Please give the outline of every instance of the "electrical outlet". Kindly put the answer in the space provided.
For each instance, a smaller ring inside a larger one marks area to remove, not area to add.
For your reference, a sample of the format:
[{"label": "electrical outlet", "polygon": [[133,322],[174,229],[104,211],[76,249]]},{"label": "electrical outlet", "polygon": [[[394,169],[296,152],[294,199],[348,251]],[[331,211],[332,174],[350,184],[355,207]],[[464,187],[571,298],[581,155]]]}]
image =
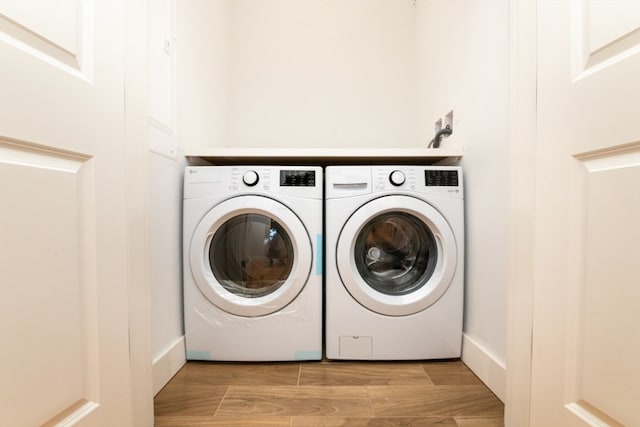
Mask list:
[{"label": "electrical outlet", "polygon": [[444,126],[445,128],[450,127],[448,128],[453,129],[453,110],[452,110],[444,116]]}]

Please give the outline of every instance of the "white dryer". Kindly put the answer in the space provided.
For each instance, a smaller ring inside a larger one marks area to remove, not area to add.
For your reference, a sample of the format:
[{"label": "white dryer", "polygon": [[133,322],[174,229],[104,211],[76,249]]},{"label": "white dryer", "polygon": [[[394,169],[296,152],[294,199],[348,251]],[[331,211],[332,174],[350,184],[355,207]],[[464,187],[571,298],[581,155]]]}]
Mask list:
[{"label": "white dryer", "polygon": [[187,360],[250,361],[318,360],[322,358],[322,196],[323,186],[322,169],[318,167],[232,166],[186,167],[184,181],[183,229],[184,274],[184,313]]},{"label": "white dryer", "polygon": [[464,207],[462,169],[457,167],[415,166],[334,166],[325,169],[326,308],[325,312],[326,356],[331,359],[401,360],[447,358],[456,358],[461,355],[464,275]]}]

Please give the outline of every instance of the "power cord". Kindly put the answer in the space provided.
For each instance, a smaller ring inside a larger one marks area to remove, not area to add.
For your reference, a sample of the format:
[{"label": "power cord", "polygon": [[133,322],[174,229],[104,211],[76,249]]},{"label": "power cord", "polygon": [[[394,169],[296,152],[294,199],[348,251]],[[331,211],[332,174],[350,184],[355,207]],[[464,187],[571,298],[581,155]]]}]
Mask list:
[{"label": "power cord", "polygon": [[447,136],[451,135],[453,131],[452,130],[450,126],[451,125],[446,125],[446,127],[438,131],[428,145],[428,148],[439,148],[442,137],[446,135]]}]

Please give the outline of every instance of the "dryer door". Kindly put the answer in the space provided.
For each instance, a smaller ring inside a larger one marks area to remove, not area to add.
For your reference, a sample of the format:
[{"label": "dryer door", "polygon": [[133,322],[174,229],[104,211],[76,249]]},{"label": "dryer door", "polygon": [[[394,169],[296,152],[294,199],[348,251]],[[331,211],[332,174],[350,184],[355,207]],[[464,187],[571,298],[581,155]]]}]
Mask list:
[{"label": "dryer door", "polygon": [[260,316],[276,312],[289,304],[302,290],[310,275],[312,264],[312,245],[308,234],[302,222],[288,207],[270,198],[259,196],[239,196],[225,201],[216,206],[205,215],[196,228],[190,246],[190,265],[196,284],[205,296],[219,308],[232,314],[249,317]]},{"label": "dryer door", "polygon": [[453,232],[445,218],[434,208],[424,201],[409,196],[393,195],[375,199],[362,206],[348,219],[338,238],[336,260],[340,276],[349,293],[362,305],[377,313],[393,316],[409,315],[423,310],[435,303],[446,291],[454,276],[457,259],[457,248]]}]

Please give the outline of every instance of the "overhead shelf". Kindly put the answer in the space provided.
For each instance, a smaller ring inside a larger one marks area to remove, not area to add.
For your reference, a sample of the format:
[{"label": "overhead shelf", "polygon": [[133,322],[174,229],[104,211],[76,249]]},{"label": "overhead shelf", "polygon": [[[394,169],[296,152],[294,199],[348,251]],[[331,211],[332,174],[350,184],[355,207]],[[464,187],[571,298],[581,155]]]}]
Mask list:
[{"label": "overhead shelf", "polygon": [[253,164],[289,164],[312,165],[379,164],[409,164],[448,165],[455,164],[463,157],[462,149],[440,148],[435,149],[423,148],[298,148],[209,148],[185,153],[189,161],[195,164],[228,165]]}]

